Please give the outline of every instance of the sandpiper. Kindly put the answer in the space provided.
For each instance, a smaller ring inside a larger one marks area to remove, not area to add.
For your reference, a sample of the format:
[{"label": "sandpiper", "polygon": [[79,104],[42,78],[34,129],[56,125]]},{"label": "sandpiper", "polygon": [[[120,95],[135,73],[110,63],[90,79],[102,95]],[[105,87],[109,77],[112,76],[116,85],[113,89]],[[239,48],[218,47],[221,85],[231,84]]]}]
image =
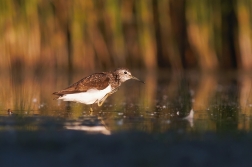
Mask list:
[{"label": "sandpiper", "polygon": [[[143,83],[145,83],[144,82],[135,77],[131,75],[131,73],[128,69],[124,68],[119,68],[112,72],[107,72],[95,73],[84,78],[64,89],[53,93],[54,95],[58,95],[57,99],[60,99],[64,101],[72,101],[86,104],[88,105],[96,103],[99,105],[97,106],[102,106],[107,97],[116,92],[121,84],[126,81],[130,79],[138,80],[139,81]],[[90,108],[90,111],[92,111],[92,108]]]}]

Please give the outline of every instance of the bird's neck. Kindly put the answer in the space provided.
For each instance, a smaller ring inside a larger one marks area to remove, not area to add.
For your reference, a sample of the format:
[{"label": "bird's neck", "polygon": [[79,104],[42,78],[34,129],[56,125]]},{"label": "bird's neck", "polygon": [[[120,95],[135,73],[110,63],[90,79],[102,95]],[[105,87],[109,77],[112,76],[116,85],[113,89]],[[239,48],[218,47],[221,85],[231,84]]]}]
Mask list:
[{"label": "bird's neck", "polygon": [[121,82],[119,74],[115,73],[113,73],[113,78],[114,82],[113,83],[113,87],[119,87],[120,86],[122,82]]}]

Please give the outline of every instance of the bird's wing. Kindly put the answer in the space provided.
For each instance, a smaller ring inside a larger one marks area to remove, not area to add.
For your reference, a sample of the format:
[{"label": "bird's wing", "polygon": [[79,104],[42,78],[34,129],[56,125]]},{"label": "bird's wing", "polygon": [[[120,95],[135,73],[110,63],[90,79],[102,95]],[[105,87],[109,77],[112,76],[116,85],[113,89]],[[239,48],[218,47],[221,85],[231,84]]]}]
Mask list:
[{"label": "bird's wing", "polygon": [[95,89],[100,90],[104,89],[109,85],[109,81],[110,79],[106,73],[96,73],[82,79],[75,83],[65,89],[61,90],[57,92],[52,93],[59,96],[62,96],[66,94],[71,94],[76,93],[85,92],[90,89]]}]

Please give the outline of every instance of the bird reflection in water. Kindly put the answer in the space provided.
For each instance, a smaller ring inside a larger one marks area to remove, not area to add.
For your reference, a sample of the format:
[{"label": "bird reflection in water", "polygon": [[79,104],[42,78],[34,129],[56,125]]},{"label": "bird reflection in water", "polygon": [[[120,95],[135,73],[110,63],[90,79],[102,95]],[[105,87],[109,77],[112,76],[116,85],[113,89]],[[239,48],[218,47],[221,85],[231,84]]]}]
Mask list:
[{"label": "bird reflection in water", "polygon": [[75,121],[68,121],[64,124],[64,128],[68,129],[69,130],[73,130],[84,131],[88,133],[100,133],[106,135],[110,135],[111,133],[111,132],[105,124],[102,118],[97,116],[84,116],[86,117],[82,117]]}]

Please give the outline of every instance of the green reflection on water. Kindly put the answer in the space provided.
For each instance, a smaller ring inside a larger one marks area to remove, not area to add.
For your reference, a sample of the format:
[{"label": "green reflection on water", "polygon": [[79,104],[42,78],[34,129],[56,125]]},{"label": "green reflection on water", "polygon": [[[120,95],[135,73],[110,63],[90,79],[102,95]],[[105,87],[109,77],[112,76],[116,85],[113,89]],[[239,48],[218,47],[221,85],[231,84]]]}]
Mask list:
[{"label": "green reflection on water", "polygon": [[[184,73],[169,73],[165,71],[161,71],[156,73],[149,73],[141,71],[133,71],[133,74],[146,82],[144,85],[134,81],[128,81],[122,85],[118,92],[109,97],[101,108],[94,105],[94,113],[90,117],[89,107],[82,104],[53,100],[52,92],[62,89],[88,75],[87,73],[77,73],[68,75],[65,73],[48,72],[40,75],[31,73],[22,73],[18,74],[8,73],[0,73],[0,80],[2,84],[0,98],[1,130],[5,130],[11,127],[13,130],[26,129],[31,130],[57,128],[62,130],[69,129],[91,131],[98,127],[97,133],[101,128],[106,129],[106,134],[113,132],[133,130],[142,131],[150,133],[162,133],[170,130],[174,130],[180,133],[202,133],[207,131],[220,132],[243,130],[247,131],[251,131],[251,113],[252,101],[250,89],[252,80],[249,74],[236,73],[218,74],[203,74],[190,72]],[[194,111],[194,117],[189,121],[184,119],[189,113],[192,108]],[[7,112],[8,108],[12,110],[14,115],[9,116]]]}]

